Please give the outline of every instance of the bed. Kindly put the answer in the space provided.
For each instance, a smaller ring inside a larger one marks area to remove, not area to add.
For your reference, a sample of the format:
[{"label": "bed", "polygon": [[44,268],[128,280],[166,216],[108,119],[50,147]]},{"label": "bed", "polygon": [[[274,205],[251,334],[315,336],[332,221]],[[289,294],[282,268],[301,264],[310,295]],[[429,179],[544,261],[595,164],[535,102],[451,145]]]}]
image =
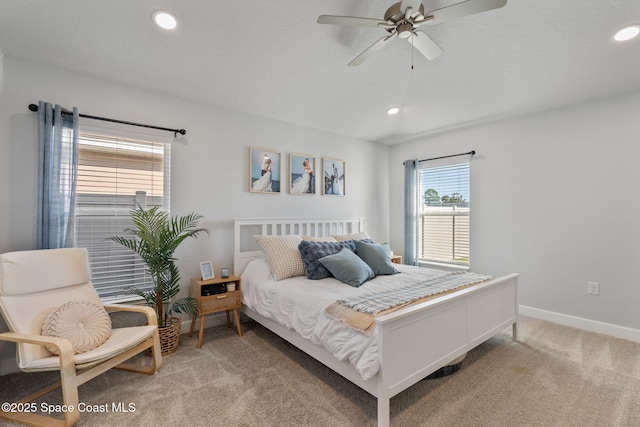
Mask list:
[{"label": "bed", "polygon": [[518,273],[487,280],[436,296],[374,318],[374,328],[366,334],[352,330],[341,321],[328,315],[324,309],[335,300],[380,287],[401,286],[421,280],[421,275],[435,277],[443,272],[411,266],[396,266],[401,274],[378,276],[358,288],[346,286],[336,279],[309,280],[304,276],[297,276],[275,281],[254,236],[312,236],[308,239],[364,232],[363,218],[341,218],[269,219],[258,218],[254,219],[235,219],[234,224],[234,272],[242,275],[243,305],[241,310],[248,316],[377,398],[378,414],[378,426],[388,426],[390,422],[390,399],[394,396],[451,362],[506,328],[512,326],[513,339],[517,341],[518,293]]}]

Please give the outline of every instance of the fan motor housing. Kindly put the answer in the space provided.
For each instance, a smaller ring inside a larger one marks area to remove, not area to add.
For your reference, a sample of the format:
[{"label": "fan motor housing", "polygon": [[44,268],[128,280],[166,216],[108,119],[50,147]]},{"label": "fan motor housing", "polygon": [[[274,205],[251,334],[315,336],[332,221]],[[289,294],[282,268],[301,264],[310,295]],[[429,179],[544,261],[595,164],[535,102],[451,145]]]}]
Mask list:
[{"label": "fan motor housing", "polygon": [[[384,16],[384,21],[390,21],[394,23],[397,23],[405,19],[405,13],[401,9],[401,2],[398,2],[387,9]],[[424,5],[420,4],[418,11],[412,11],[412,16],[415,16],[417,14],[424,16]]]}]

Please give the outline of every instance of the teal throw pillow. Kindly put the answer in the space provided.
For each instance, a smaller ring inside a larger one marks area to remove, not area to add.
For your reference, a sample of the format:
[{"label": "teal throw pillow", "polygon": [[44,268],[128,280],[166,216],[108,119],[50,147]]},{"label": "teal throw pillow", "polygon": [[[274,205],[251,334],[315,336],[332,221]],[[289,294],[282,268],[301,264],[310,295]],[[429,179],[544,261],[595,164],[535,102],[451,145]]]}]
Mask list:
[{"label": "teal throw pillow", "polygon": [[318,260],[334,277],[344,283],[354,287],[358,287],[367,281],[375,277],[373,270],[361,259],[355,253],[344,247],[341,251],[335,254],[326,256]]},{"label": "teal throw pillow", "polygon": [[369,243],[362,241],[355,241],[356,253],[373,271],[375,275],[391,275],[399,272],[394,266],[391,261],[389,248],[388,244],[383,244]]}]

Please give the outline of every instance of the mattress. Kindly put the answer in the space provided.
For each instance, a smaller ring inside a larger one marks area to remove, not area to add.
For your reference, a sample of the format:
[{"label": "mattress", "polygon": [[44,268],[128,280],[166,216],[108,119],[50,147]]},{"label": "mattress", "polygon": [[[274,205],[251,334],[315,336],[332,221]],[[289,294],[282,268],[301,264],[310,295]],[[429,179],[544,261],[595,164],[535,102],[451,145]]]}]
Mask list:
[{"label": "mattress", "polygon": [[355,331],[340,321],[327,315],[326,308],[339,299],[347,297],[420,283],[444,275],[446,271],[403,265],[395,265],[400,273],[393,275],[380,275],[357,288],[351,287],[333,278],[318,280],[309,280],[305,276],[301,276],[275,281],[265,260],[257,259],[248,264],[242,275],[242,289],[243,303],[262,316],[276,322],[318,345],[322,346],[341,361],[349,361],[365,381],[375,376],[379,369],[378,356],[377,330],[375,329],[368,335]]}]

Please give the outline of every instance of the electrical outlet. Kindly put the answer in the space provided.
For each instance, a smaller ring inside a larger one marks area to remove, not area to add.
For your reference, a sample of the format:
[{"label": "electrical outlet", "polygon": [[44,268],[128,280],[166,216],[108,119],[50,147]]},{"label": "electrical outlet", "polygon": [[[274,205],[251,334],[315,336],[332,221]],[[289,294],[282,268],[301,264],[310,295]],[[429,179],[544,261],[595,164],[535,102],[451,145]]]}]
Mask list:
[{"label": "electrical outlet", "polygon": [[589,281],[588,284],[588,288],[587,290],[588,294],[593,295],[599,295],[599,283],[597,282]]}]

